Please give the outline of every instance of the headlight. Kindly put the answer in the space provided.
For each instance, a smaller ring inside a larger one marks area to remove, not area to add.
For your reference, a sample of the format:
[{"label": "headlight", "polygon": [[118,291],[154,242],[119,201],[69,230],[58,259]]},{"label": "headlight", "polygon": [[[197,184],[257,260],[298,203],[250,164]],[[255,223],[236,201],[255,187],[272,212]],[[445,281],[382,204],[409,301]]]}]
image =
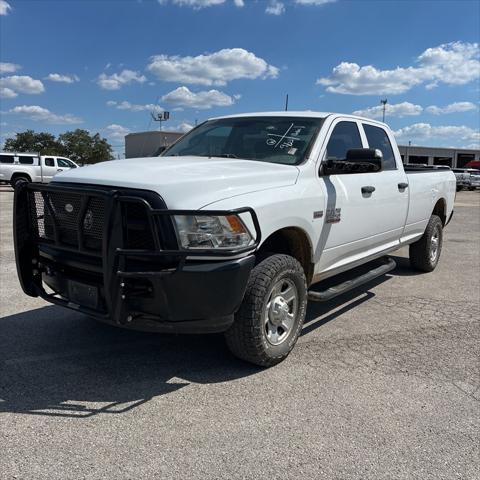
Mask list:
[{"label": "headlight", "polygon": [[181,246],[186,249],[229,249],[245,247],[252,243],[252,236],[238,215],[213,216],[194,216],[174,215],[178,235]]}]

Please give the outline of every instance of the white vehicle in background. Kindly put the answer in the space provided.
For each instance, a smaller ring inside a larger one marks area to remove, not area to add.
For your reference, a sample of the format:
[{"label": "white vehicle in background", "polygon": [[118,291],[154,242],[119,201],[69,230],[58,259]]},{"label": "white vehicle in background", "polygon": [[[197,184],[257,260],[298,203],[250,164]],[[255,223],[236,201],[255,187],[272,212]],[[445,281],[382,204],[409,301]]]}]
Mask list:
[{"label": "white vehicle in background", "polygon": [[17,183],[22,181],[38,183],[49,183],[57,173],[79,167],[76,163],[67,158],[52,155],[42,156],[35,153],[26,153],[0,152],[0,183],[9,183],[14,187]]},{"label": "white vehicle in background", "polygon": [[470,183],[468,187],[471,191],[477,188],[480,188],[480,170],[476,169],[470,169],[470,167],[467,171],[469,175],[470,179]]},{"label": "white vehicle in background", "polygon": [[480,170],[468,168],[454,168],[453,171],[455,175],[457,183],[457,191],[464,189],[474,190],[476,188],[480,188]]},{"label": "white vehicle in background", "polygon": [[456,168],[451,170],[455,173],[456,181],[457,191],[459,191],[470,186],[470,175],[467,171],[466,169],[462,169]]}]

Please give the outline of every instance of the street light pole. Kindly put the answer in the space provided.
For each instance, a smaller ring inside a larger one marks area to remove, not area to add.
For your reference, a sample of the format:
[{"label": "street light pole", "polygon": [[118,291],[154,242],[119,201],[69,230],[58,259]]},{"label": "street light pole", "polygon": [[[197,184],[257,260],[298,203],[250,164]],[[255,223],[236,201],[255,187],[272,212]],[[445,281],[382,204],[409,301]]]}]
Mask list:
[{"label": "street light pole", "polygon": [[411,146],[411,142],[409,139],[408,144],[407,148],[406,146],[405,162],[403,163],[408,164],[408,159],[409,147]]},{"label": "street light pole", "polygon": [[383,106],[383,111],[382,122],[385,122],[385,116],[387,100],[386,98],[380,101],[380,102]]},{"label": "street light pole", "polygon": [[154,121],[159,122],[159,130],[162,131],[162,122],[166,121],[168,120],[170,116],[170,112],[166,111],[164,111],[159,113],[155,112],[151,112],[151,116],[153,120]]}]

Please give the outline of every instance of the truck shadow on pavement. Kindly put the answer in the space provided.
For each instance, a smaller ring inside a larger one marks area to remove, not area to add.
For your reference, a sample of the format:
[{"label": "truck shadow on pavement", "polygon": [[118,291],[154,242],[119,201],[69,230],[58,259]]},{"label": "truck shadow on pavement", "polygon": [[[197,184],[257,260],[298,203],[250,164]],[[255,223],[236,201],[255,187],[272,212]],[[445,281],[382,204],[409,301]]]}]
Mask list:
[{"label": "truck shadow on pavement", "polygon": [[[259,373],[262,369],[237,360],[229,353],[221,335],[172,335],[145,333],[121,329],[99,323],[83,315],[54,306],[48,306],[0,319],[0,413],[7,412],[77,418],[86,418],[100,414],[119,414],[127,412],[157,397],[177,391],[192,383],[209,384],[234,380]],[[375,296],[368,289],[387,280],[390,276],[386,276],[324,304],[309,304],[303,336]]]}]

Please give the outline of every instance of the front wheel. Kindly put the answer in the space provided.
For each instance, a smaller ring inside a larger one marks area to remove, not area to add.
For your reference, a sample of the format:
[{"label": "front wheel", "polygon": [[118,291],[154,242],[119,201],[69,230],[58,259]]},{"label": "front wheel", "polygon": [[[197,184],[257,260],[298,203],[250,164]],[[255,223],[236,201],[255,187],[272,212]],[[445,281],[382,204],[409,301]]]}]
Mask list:
[{"label": "front wheel", "polygon": [[273,366],[286,358],[295,345],[304,322],[307,303],[307,290],[305,274],[303,268],[297,260],[287,255],[273,255],[262,261],[252,270],[242,305],[236,315],[234,323],[230,329],[225,333],[227,344],[234,355],[253,364],[266,367]]},{"label": "front wheel", "polygon": [[430,218],[423,236],[416,242],[410,245],[409,253],[411,265],[418,270],[426,272],[430,272],[434,270],[438,263],[440,256],[443,243],[443,225],[441,219],[436,215],[432,215]]}]

